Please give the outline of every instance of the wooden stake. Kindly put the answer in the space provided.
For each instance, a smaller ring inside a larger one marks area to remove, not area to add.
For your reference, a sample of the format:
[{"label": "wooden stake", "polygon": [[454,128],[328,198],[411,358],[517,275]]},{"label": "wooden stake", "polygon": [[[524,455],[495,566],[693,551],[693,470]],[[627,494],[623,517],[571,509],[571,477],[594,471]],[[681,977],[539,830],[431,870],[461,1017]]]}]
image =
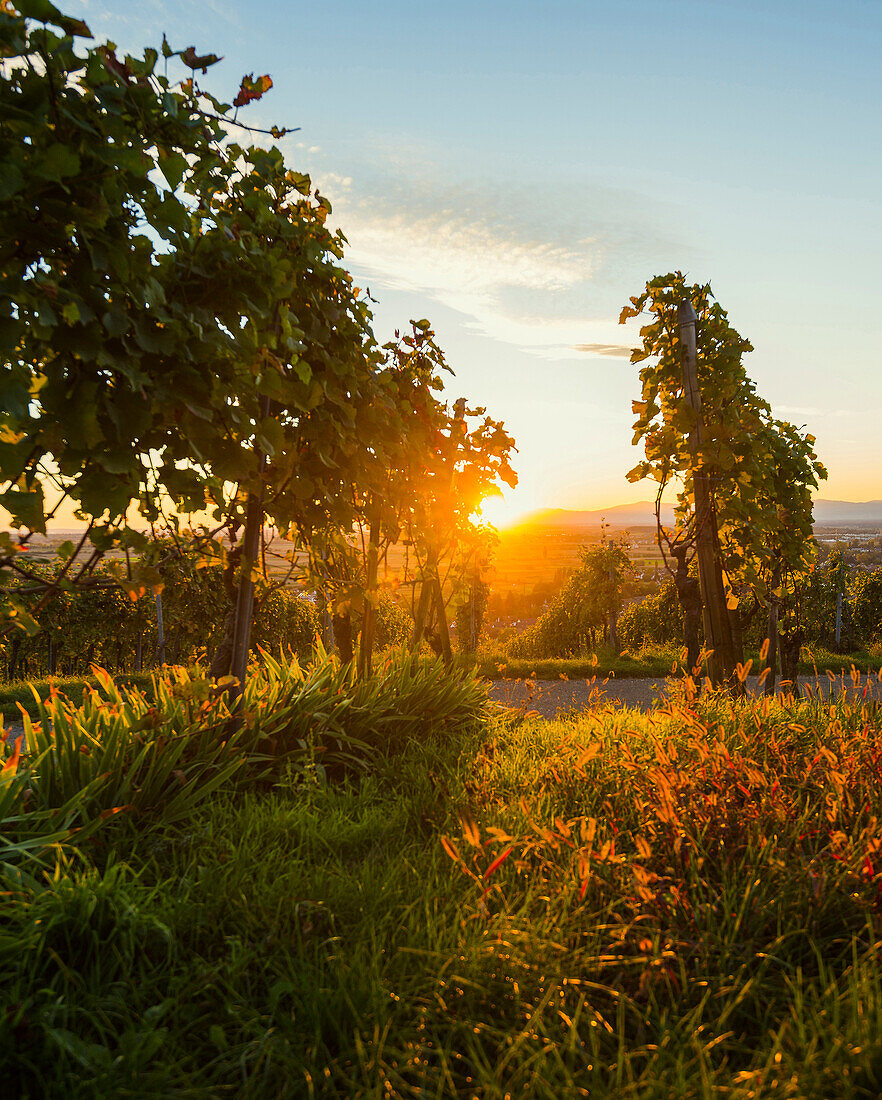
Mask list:
[{"label": "wooden stake", "polygon": [[449,667],[452,662],[452,653],[446,609],[439,575],[436,568],[433,580],[433,586],[435,598],[435,604],[442,649],[442,655],[445,665]]},{"label": "wooden stake", "polygon": [[730,681],[734,670],[731,631],[722,577],[715,509],[709,476],[700,457],[703,435],[701,396],[697,378],[696,314],[690,300],[684,299],[680,304],[678,315],[684,379],[684,397],[696,416],[688,444],[695,461],[693,465],[693,499],[696,521],[696,542],[706,647],[712,652],[708,660],[710,678],[715,687]]},{"label": "wooden stake", "polygon": [[379,521],[372,520],[369,530],[369,538],[366,577],[366,596],[362,620],[362,629],[358,657],[358,673],[360,678],[370,677],[372,651],[375,633],[376,615],[376,607],[372,601],[376,597],[379,553]]}]

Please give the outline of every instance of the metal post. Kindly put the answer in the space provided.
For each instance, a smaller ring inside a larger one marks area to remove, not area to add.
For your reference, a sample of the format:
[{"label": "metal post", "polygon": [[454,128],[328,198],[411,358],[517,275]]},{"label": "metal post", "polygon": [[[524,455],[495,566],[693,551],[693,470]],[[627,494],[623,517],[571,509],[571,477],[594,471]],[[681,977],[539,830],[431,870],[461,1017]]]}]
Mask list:
[{"label": "metal post", "polygon": [[323,646],[326,652],[330,651],[332,644],[331,617],[329,607],[329,603],[327,579],[327,548],[323,547],[321,552],[322,570],[322,585],[320,594],[322,602],[321,633]]},{"label": "metal post", "polygon": [[165,642],[163,612],[162,599],[161,593],[157,593],[155,597],[155,601],[157,616],[157,648],[156,653],[160,666],[164,665],[166,660],[165,651]]}]

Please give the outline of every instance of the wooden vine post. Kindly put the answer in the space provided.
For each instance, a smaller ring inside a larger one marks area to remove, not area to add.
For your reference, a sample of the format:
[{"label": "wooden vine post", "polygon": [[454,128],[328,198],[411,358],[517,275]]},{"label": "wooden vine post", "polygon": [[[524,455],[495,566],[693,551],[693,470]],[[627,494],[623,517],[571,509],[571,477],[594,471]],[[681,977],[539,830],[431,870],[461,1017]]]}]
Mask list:
[{"label": "wooden vine post", "polygon": [[443,661],[448,668],[453,660],[448,621],[440,576],[436,567],[432,582],[435,598],[438,631],[440,638]]},{"label": "wooden vine post", "polygon": [[411,647],[415,652],[419,647],[425,634],[427,624],[433,611],[437,626],[442,658],[448,667],[452,664],[453,656],[442,586],[440,578],[437,550],[431,549],[428,555],[422,581],[413,634],[411,640]]},{"label": "wooden vine post", "polygon": [[[262,448],[256,442],[254,448],[261,485],[257,492],[248,492],[242,550],[230,663],[230,674],[235,680],[228,692],[231,709],[236,708],[245,687],[247,673],[254,602],[254,571],[259,560],[260,538],[265,516],[264,508],[262,480],[266,467],[267,458]],[[263,395],[260,400],[261,419],[265,419],[270,413],[270,399]]]},{"label": "wooden vine post", "polygon": [[411,649],[416,651],[422,643],[429,611],[430,599],[432,595],[432,590],[428,578],[431,571],[428,563],[420,588],[420,595],[415,616],[414,628],[411,639]]},{"label": "wooden vine post", "polygon": [[363,612],[361,637],[358,654],[358,676],[364,680],[371,675],[371,660],[376,628],[376,606],[379,554],[380,527],[376,510],[370,522],[366,577],[366,595]]},{"label": "wooden vine post", "polygon": [[701,454],[703,441],[702,406],[697,374],[696,314],[691,302],[685,297],[678,307],[678,321],[681,346],[685,398],[695,416],[689,439],[690,450],[694,460],[692,474],[696,531],[696,543],[706,648],[711,651],[708,661],[709,676],[715,687],[730,681],[734,669],[733,646],[720,560],[713,494]]}]

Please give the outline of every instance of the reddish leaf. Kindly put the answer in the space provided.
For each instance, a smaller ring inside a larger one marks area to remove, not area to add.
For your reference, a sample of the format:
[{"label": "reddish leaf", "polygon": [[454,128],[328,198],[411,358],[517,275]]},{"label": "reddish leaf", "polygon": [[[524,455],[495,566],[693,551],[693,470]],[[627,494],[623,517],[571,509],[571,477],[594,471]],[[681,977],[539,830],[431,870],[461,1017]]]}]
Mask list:
[{"label": "reddish leaf", "polygon": [[101,812],[100,817],[102,821],[106,820],[110,817],[118,813],[128,811],[134,808],[132,804],[124,805],[106,809]]},{"label": "reddish leaf", "polygon": [[127,84],[131,84],[131,71],[126,63],[120,62],[113,50],[106,46],[99,46],[96,52],[102,57],[108,70],[121,79]]},{"label": "reddish leaf", "polygon": [[255,79],[251,73],[243,77],[238,94],[233,102],[234,106],[239,107],[259,99],[274,86],[270,75],[265,74]]},{"label": "reddish leaf", "polygon": [[484,872],[483,877],[486,880],[500,867],[511,854],[513,850],[513,847],[508,847],[505,851],[495,858]]},{"label": "reddish leaf", "polygon": [[480,831],[471,816],[465,815],[461,821],[464,836],[470,845],[476,848],[481,847]]}]

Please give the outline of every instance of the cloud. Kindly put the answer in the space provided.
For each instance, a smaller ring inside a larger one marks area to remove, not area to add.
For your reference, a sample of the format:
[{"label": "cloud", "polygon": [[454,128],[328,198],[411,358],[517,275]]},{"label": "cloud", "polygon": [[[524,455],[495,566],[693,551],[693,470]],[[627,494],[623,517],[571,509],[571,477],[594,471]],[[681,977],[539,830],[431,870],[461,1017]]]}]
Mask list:
[{"label": "cloud", "polygon": [[627,333],[615,323],[623,301],[657,265],[648,256],[671,247],[656,229],[660,219],[650,200],[621,191],[583,186],[576,195],[561,184],[551,200],[544,191],[496,181],[455,178],[455,167],[435,162],[422,150],[373,148],[370,162],[348,157],[346,176],[336,170],[329,154],[305,156],[313,150],[300,141],[295,155],[333,202],[335,218],[349,242],[347,261],[374,294],[386,289],[422,295],[464,315],[468,330],[546,358],[578,360],[586,355],[628,357],[631,351],[620,342]]},{"label": "cloud", "polygon": [[773,410],[775,414],[787,419],[843,417],[856,415],[856,411],[847,409],[837,409],[814,407],[804,407],[784,405],[773,405]]},{"label": "cloud", "polygon": [[374,273],[380,285],[411,290],[427,291],[437,300],[477,319],[500,312],[517,315],[521,311],[504,308],[508,292],[529,292],[546,296],[560,293],[590,278],[594,262],[589,247],[571,247],[521,235],[511,226],[491,223],[484,218],[442,210],[437,212],[413,211],[373,213],[373,203],[363,201],[354,206],[344,205],[346,234],[350,242],[350,261]]},{"label": "cloud", "polygon": [[625,358],[630,359],[632,348],[629,346],[613,344],[578,344],[573,346],[573,350],[585,353],[589,355],[607,358]]}]

